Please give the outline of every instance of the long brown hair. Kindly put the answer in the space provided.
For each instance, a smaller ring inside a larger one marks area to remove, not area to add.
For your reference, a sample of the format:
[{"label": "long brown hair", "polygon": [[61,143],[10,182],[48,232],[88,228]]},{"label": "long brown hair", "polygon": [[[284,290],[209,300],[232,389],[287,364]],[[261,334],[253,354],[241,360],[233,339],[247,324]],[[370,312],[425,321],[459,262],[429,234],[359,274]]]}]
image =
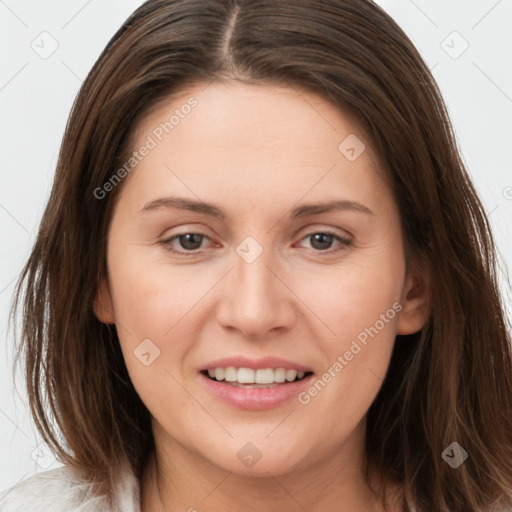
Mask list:
[{"label": "long brown hair", "polygon": [[[434,79],[412,43],[391,17],[370,0],[296,0],[292,2],[257,0],[150,0],[135,11],[109,42],[83,84],[72,109],[61,148],[53,187],[30,258],[23,270],[15,292],[12,315],[23,305],[22,326],[18,356],[24,360],[31,411],[41,434],[62,462],[79,468],[107,492],[125,459],[139,477],[149,454],[154,448],[149,412],[139,398],[128,376],[115,328],[97,321],[92,305],[101,279],[107,275],[106,254],[107,231],[113,203],[123,183],[100,200],[95,192],[119,170],[129,150],[130,137],[141,117],[170,94],[196,83],[223,80],[296,86],[319,93],[333,104],[354,115],[367,132],[393,188],[401,215],[408,262],[419,258],[429,264],[433,290],[431,314],[424,328],[415,335],[397,336],[388,374],[368,414],[367,456],[387,477],[402,481],[407,505],[425,512],[440,511],[461,512],[491,510],[491,506],[512,506],[512,360],[510,335],[497,283],[497,259],[488,220],[459,154],[448,114]],[[456,470],[443,460],[442,452],[455,441],[470,455]]]}]

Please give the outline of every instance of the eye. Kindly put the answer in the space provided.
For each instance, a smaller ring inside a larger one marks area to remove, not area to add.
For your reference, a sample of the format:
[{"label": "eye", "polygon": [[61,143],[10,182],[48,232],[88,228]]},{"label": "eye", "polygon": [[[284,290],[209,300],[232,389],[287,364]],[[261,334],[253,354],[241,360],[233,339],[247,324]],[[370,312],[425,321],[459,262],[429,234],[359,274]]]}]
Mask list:
[{"label": "eye", "polygon": [[[168,239],[163,240],[160,242],[165,248],[171,252],[181,254],[188,255],[187,252],[191,255],[195,254],[200,247],[204,238],[209,239],[206,235],[199,233],[194,233],[190,232],[176,235]],[[173,240],[177,240],[178,244],[185,250],[176,250],[173,246]]]},{"label": "eye", "polygon": [[[303,237],[302,240],[311,239],[310,243],[315,252],[326,252],[330,253],[339,251],[350,245],[351,245],[352,241],[337,234],[329,231],[324,230],[320,231],[312,232]],[[338,241],[339,245],[338,249],[331,249],[330,247],[334,241]]]},{"label": "eye", "polygon": [[[202,242],[210,237],[200,233],[188,232],[175,235],[172,237],[158,242],[162,245],[170,252],[186,256],[192,256],[199,253],[201,248]],[[311,247],[315,252],[326,253],[337,252],[352,244],[350,240],[327,230],[311,232],[300,240],[311,239]],[[337,240],[339,247],[331,250],[332,244]],[[176,244],[181,247],[176,249]]]}]

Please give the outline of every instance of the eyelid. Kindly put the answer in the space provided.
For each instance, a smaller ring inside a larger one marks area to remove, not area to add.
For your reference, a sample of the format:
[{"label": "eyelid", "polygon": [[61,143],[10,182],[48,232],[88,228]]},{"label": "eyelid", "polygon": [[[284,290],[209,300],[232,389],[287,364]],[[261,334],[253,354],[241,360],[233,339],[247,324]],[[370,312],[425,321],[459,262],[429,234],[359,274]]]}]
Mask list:
[{"label": "eyelid", "polygon": [[[298,240],[299,243],[315,234],[321,233],[331,236],[339,242],[340,247],[321,250],[309,249],[316,254],[328,256],[338,253],[353,243],[353,238],[351,234],[344,230],[345,235],[336,232],[335,228],[330,228],[310,226],[306,230]],[[209,249],[197,249],[189,251],[183,250],[176,250],[171,248],[171,241],[188,234],[198,235],[204,238],[201,242],[205,239],[209,240],[217,245],[219,244],[214,242],[210,236],[200,231],[192,229],[186,229],[172,235],[166,237],[159,241],[159,244],[163,245],[166,250],[179,256],[189,257],[201,255]],[[298,232],[294,237],[298,236]]]},{"label": "eyelid", "polygon": [[299,243],[315,234],[319,233],[331,236],[339,242],[338,247],[328,249],[321,251],[322,250],[308,249],[316,255],[324,256],[326,257],[335,255],[342,251],[353,243],[352,237],[344,236],[330,229],[313,229],[308,231],[299,239]]},{"label": "eyelid", "polygon": [[353,236],[350,232],[344,229],[323,225],[311,225],[298,231],[294,237],[298,236],[300,233],[305,232],[301,239],[305,236],[309,234],[320,233],[330,234],[341,238],[353,240]]}]

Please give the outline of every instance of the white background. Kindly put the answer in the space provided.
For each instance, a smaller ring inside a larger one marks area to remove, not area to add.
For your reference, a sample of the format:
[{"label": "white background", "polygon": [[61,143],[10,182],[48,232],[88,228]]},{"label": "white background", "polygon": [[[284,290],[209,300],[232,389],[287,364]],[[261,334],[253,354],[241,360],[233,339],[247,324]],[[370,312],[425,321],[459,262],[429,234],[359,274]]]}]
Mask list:
[{"label": "white background", "polygon": [[[0,331],[2,343],[0,354],[0,490],[15,484],[33,473],[58,466],[50,454],[36,450],[39,442],[28,415],[22,379],[17,380],[19,396],[15,394],[12,376],[12,333],[7,334],[7,317],[15,281],[30,251],[51,186],[61,139],[70,108],[80,85],[107,42],[132,11],[143,2],[135,0],[0,0]],[[510,154],[512,140],[512,0],[413,0],[378,0],[379,4],[395,19],[412,40],[433,72],[447,103],[462,154],[488,212],[504,262],[512,269],[512,160]],[[45,60],[30,45],[51,49],[52,37],[58,44],[56,51]],[[509,314],[512,310],[509,287],[503,277],[502,286]],[[464,39],[470,47],[457,58],[451,58],[463,49]],[[39,35],[46,30],[51,36]]]}]

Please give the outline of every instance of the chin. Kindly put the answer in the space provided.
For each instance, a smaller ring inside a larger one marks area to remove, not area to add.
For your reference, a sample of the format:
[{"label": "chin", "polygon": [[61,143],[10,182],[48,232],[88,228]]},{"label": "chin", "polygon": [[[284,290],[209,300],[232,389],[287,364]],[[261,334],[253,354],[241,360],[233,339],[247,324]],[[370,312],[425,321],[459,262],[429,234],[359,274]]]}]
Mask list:
[{"label": "chin", "polygon": [[225,447],[220,447],[220,457],[216,460],[211,460],[212,452],[208,453],[208,458],[210,462],[224,471],[233,473],[242,476],[266,477],[286,474],[298,469],[307,453],[299,454],[296,448],[292,447],[285,447],[281,444],[275,446],[266,439],[266,443],[256,441],[252,442],[250,441],[242,443],[240,448],[238,447],[239,443],[235,441],[236,447],[234,451]]}]

